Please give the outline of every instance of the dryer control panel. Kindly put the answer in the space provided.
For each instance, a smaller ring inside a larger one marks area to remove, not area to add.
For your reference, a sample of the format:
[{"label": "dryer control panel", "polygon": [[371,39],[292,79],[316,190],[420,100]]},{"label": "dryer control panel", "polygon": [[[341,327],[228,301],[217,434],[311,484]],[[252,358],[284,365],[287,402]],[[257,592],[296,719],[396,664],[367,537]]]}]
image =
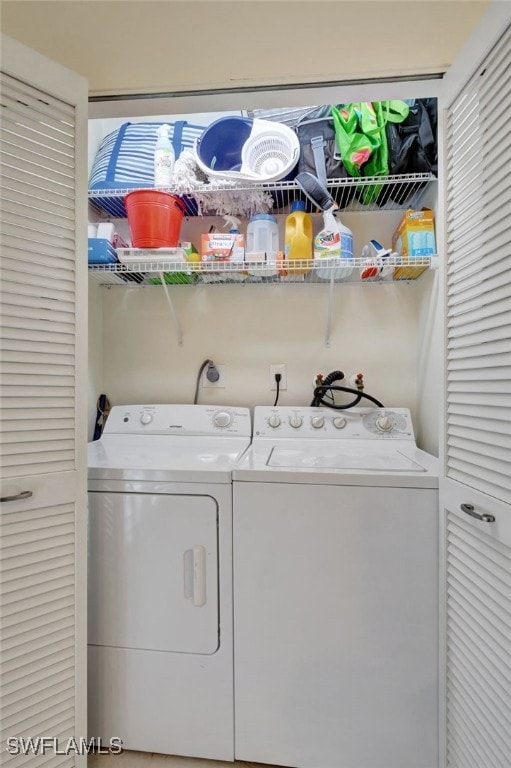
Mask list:
[{"label": "dryer control panel", "polygon": [[251,436],[250,410],[246,408],[203,405],[157,404],[141,404],[139,405],[113,406],[109,415],[105,427],[104,434],[132,434],[206,436],[218,435],[227,436]]},{"label": "dryer control panel", "polygon": [[345,410],[311,407],[271,407],[261,406],[254,409],[254,437],[289,438],[301,437],[327,439],[397,439],[415,441],[411,417],[409,409],[397,408],[373,408],[357,407]]}]

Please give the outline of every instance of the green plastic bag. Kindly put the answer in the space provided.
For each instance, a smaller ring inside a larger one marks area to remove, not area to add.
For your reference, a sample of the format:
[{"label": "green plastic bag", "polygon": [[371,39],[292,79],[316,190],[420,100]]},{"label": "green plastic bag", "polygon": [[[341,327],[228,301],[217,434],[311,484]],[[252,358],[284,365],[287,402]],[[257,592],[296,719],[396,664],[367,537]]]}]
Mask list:
[{"label": "green plastic bag", "polygon": [[[349,174],[354,177],[365,176],[385,176],[389,174],[388,149],[385,126],[387,122],[401,122],[408,116],[409,108],[405,102],[397,100],[378,102],[360,102],[332,107],[336,139],[343,163]],[[367,204],[375,202],[383,186],[379,184],[375,185],[361,186],[358,190],[363,202]]]}]

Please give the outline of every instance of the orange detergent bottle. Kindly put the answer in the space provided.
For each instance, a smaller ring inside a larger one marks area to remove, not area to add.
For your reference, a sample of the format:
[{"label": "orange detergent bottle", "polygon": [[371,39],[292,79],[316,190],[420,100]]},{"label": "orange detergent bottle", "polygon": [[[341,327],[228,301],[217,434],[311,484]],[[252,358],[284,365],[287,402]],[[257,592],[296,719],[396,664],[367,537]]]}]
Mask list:
[{"label": "orange detergent bottle", "polygon": [[[301,200],[296,200],[292,202],[290,214],[287,217],[285,223],[285,247],[284,256],[286,261],[285,266],[286,270],[290,273],[297,274],[305,274],[310,271],[310,267],[300,262],[312,259],[313,235],[313,225],[312,218],[309,214],[305,212],[305,202]],[[293,261],[297,263],[297,266],[292,266]]]}]

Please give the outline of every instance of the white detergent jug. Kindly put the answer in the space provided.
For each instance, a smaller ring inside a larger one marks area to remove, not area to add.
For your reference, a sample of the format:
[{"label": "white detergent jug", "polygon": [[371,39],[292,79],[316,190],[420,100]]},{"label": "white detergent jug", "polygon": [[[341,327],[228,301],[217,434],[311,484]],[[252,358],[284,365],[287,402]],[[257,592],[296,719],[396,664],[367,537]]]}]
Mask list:
[{"label": "white detergent jug", "polygon": [[268,214],[256,214],[250,218],[247,228],[246,261],[251,262],[253,266],[248,266],[248,273],[257,276],[266,277],[278,274],[277,265],[277,253],[279,246],[278,224],[275,216]]}]

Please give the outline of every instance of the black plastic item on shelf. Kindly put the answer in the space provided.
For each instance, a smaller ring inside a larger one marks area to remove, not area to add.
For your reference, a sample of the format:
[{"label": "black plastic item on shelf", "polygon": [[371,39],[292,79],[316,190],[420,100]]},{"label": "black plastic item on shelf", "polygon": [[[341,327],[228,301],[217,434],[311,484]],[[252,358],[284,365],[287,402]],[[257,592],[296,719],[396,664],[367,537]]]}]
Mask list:
[{"label": "black plastic item on shelf", "polygon": [[[417,173],[433,173],[436,177],[438,169],[437,125],[437,98],[417,99],[411,107],[407,118],[401,123],[386,123],[386,135],[388,147],[389,171],[391,175],[399,175]],[[395,185],[391,184],[382,189],[377,201],[377,205],[384,205],[389,199],[403,206],[412,195],[406,195],[406,189],[401,185]],[[414,190],[420,189],[425,183]]]}]

